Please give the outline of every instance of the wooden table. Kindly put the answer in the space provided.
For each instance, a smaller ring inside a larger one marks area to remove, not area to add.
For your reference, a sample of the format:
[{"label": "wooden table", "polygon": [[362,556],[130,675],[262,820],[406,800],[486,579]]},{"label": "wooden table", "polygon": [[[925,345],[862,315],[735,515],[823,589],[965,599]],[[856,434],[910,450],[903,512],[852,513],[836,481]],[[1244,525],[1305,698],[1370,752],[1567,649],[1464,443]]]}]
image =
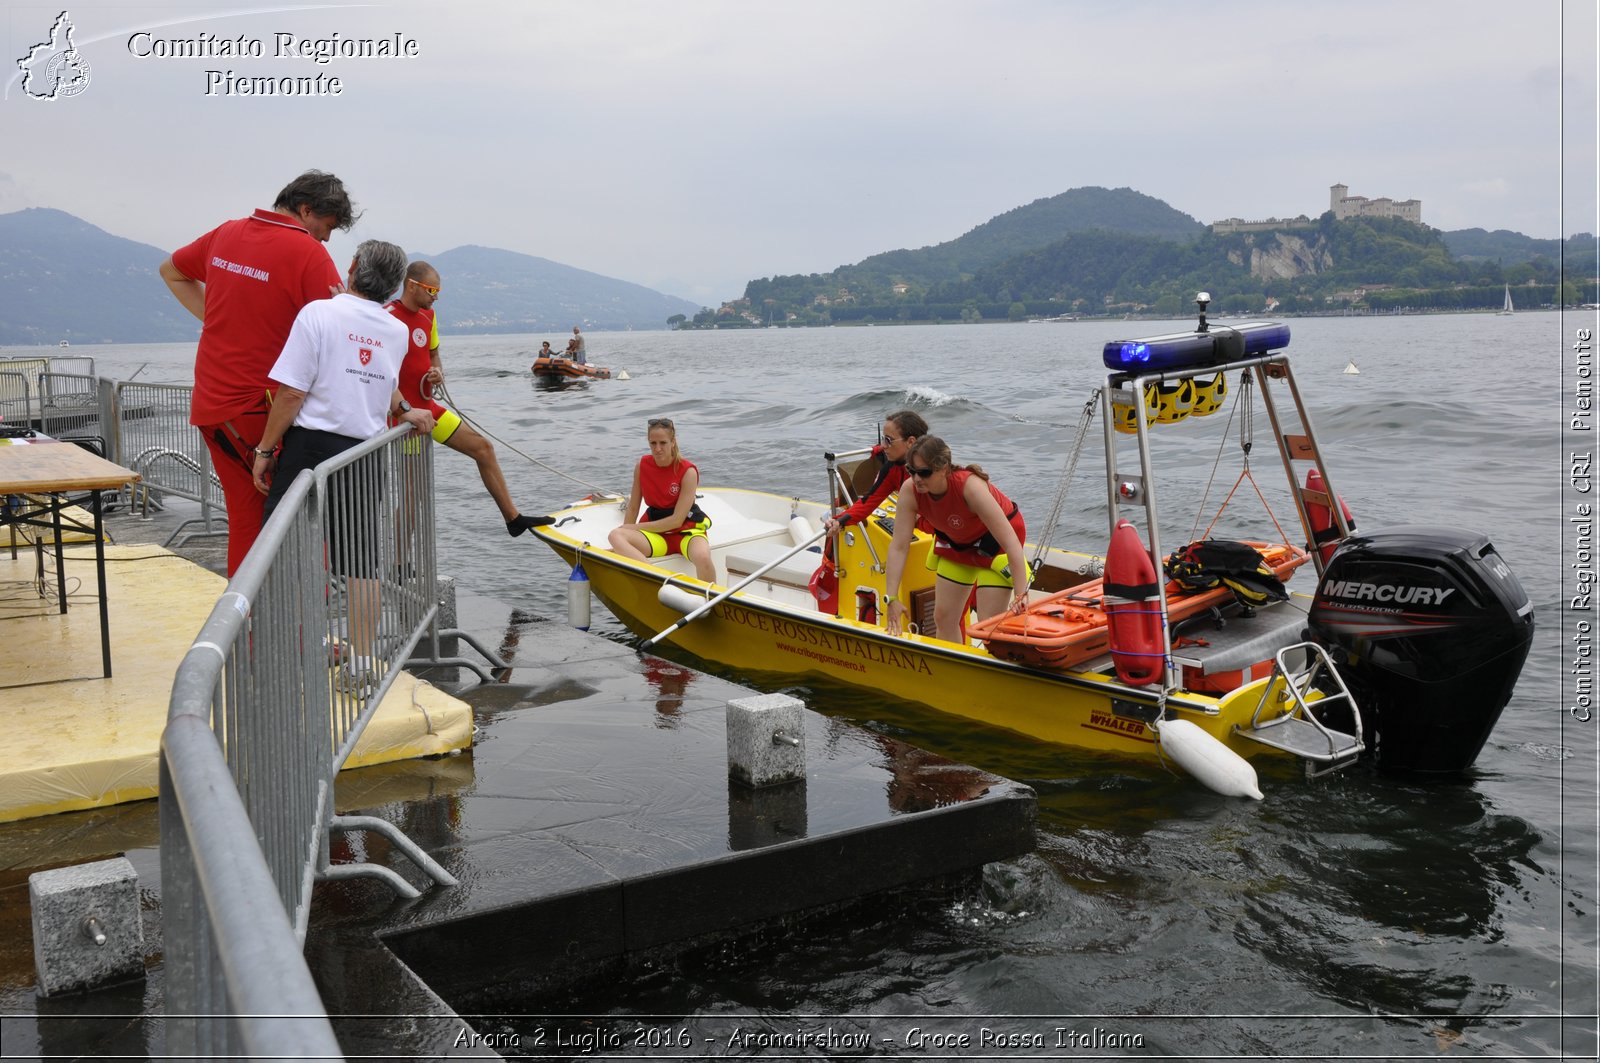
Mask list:
[{"label": "wooden table", "polygon": [[[68,503],[67,492],[90,492],[98,589],[103,675],[108,679],[112,673],[109,633],[101,497],[101,490],[119,489],[137,480],[139,475],[71,443],[35,440],[0,446],[0,526],[15,525],[46,526],[40,515],[50,514],[56,565],[59,611],[65,615],[67,608],[62,545],[61,511]],[[28,500],[14,509],[8,495],[46,495],[50,500],[40,506]]]}]

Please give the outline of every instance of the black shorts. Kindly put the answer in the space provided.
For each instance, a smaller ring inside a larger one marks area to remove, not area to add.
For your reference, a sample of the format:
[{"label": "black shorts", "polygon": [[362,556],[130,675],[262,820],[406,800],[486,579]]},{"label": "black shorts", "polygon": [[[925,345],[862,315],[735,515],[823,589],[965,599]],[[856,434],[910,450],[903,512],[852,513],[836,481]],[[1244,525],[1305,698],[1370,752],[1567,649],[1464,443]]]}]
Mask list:
[{"label": "black shorts", "polygon": [[[378,578],[385,541],[381,461],[376,453],[372,458],[347,467],[330,480],[324,522],[330,572],[350,577]],[[294,426],[285,433],[279,460],[264,507],[263,522],[270,518],[279,500],[302,470],[308,470],[362,443],[363,439]]]}]

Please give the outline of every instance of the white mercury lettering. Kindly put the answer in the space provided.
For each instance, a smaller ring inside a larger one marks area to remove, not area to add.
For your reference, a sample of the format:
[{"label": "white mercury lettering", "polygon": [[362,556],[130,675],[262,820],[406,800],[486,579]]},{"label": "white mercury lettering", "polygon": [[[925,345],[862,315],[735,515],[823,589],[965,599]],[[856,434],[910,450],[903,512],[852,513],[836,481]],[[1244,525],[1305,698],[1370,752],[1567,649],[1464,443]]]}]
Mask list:
[{"label": "white mercury lettering", "polygon": [[1329,584],[1325,591],[1326,595],[1360,601],[1371,601],[1396,604],[1441,605],[1454,592],[1456,588],[1428,588],[1411,585],[1399,586],[1343,581]]}]

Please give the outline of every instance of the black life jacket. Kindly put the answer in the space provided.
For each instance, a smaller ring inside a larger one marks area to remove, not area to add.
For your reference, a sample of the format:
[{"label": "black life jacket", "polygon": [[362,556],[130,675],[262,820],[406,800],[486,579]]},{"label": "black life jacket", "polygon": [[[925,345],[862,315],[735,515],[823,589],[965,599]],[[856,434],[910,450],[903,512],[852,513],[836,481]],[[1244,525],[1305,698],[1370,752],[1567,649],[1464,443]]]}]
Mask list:
[{"label": "black life jacket", "polygon": [[1224,585],[1230,588],[1240,603],[1250,606],[1288,599],[1288,592],[1259,551],[1245,543],[1225,540],[1204,540],[1192,543],[1172,553],[1163,564],[1167,577],[1192,590],[1204,590]]}]

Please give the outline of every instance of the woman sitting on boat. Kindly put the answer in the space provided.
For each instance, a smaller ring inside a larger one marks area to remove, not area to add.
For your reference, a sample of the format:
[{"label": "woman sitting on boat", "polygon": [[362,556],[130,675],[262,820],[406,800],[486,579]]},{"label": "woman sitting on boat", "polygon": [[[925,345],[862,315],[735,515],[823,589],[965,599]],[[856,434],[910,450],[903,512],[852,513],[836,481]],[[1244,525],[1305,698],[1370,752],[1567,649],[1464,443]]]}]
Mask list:
[{"label": "woman sitting on boat", "polygon": [[716,581],[706,532],[712,523],[695,502],[699,483],[697,466],[682,457],[677,444],[674,422],[667,418],[655,418],[648,421],[647,434],[650,453],[642,456],[634,474],[626,514],[634,515],[634,522],[624,524],[609,533],[610,549],[625,557],[641,561],[679,552],[695,565],[697,578],[709,583]]},{"label": "woman sitting on boat", "polygon": [[1012,613],[1021,613],[1027,606],[1030,576],[1024,553],[1025,525],[1018,506],[993,485],[979,465],[954,468],[949,448],[939,436],[924,436],[911,448],[905,465],[909,477],[898,496],[894,535],[888,550],[886,578],[886,632],[898,636],[906,606],[897,596],[915,525],[921,522],[936,535],[927,566],[938,572],[935,587],[935,637],[950,641],[961,641],[963,613],[974,585],[978,620],[993,616],[1009,606]]},{"label": "woman sitting on boat", "polygon": [[826,531],[831,535],[844,526],[863,521],[893,492],[899,489],[906,479],[905,464],[911,447],[928,433],[928,427],[921,415],[911,410],[900,410],[887,415],[882,426],[881,444],[874,444],[871,455],[881,463],[876,480],[862,497],[845,510],[828,518],[824,523]]}]

